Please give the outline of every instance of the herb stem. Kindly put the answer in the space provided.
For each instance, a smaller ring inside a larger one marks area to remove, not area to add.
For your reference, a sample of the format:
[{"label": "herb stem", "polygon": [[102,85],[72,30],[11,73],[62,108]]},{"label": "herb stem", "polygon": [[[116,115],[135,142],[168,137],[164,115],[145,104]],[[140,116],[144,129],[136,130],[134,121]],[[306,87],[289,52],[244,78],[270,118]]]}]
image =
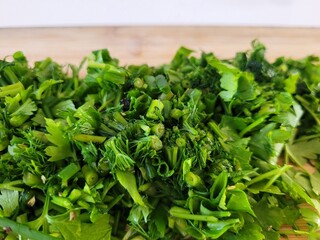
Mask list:
[{"label": "herb stem", "polygon": [[0,88],[0,98],[7,96],[12,96],[12,97],[14,96],[23,90],[24,88],[23,84],[20,82],[19,82],[9,85],[1,87]]},{"label": "herb stem", "polygon": [[208,124],[208,125],[212,131],[218,135],[223,141],[226,141],[228,138],[221,130],[218,126],[214,121],[210,121]]},{"label": "herb stem", "polygon": [[29,239],[36,240],[57,240],[58,238],[50,236],[50,235],[37,231],[30,229],[27,225],[21,224],[6,218],[0,217],[0,224],[2,227],[6,227],[11,229],[14,232],[20,235]]},{"label": "herb stem", "polygon": [[73,136],[73,140],[74,140],[82,142],[88,142],[103,143],[106,139],[106,137],[102,136],[91,135],[85,134],[78,134]]},{"label": "herb stem", "polygon": [[16,185],[20,185],[24,184],[23,180],[14,180],[16,181],[6,182],[0,183],[0,189],[3,189],[16,191],[20,191],[20,192],[24,191],[24,189],[19,187],[14,186]]},{"label": "herb stem", "polygon": [[266,118],[266,116],[262,116],[264,117],[261,117],[256,120],[245,128],[239,133],[239,135],[241,138],[246,134],[256,127],[262,123],[263,123]]},{"label": "herb stem", "polygon": [[[277,168],[270,171],[262,174],[254,178],[248,182],[246,184],[247,187],[253,184],[269,178],[272,177],[272,178],[271,178],[267,184],[269,186],[283,173],[292,167],[293,166],[287,165],[285,165],[280,168]],[[273,178],[274,177],[275,175],[275,178]]]},{"label": "herb stem", "polygon": [[217,222],[218,220],[219,219],[213,216],[201,215],[191,214],[188,210],[175,206],[169,210],[170,215],[174,217],[180,218],[188,220],[202,221],[209,222]]}]

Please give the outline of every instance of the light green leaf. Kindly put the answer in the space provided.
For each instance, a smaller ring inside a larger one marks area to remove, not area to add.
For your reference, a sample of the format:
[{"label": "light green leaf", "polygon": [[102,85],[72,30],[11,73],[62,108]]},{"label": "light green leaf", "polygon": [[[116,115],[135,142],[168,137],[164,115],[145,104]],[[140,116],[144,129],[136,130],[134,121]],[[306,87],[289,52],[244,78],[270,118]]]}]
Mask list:
[{"label": "light green leaf", "polygon": [[111,233],[112,229],[109,223],[109,215],[105,214],[103,214],[103,215],[94,222],[96,223],[82,223],[81,226],[81,236],[80,240],[88,240],[86,239],[95,240],[110,240],[111,238]]},{"label": "light green leaf", "polygon": [[30,99],[27,99],[16,111],[11,114],[11,116],[29,116],[33,114],[37,109],[35,102]]},{"label": "light green leaf", "polygon": [[284,80],[285,86],[285,90],[290,93],[291,93],[291,94],[296,92],[296,85],[300,77],[300,74],[298,72],[294,72],[290,74],[288,78]]},{"label": "light green leaf", "polygon": [[[18,191],[3,189],[1,190],[0,199],[0,205],[2,209],[3,214],[2,212],[3,217],[9,217],[12,215],[19,205],[19,195]],[[1,216],[1,212],[0,214]]]},{"label": "light green leaf", "polygon": [[227,186],[228,180],[228,174],[226,171],[222,171],[214,181],[212,186],[210,189],[210,198],[213,203],[214,204],[218,204],[220,201],[224,193]]},{"label": "light green leaf", "polygon": [[317,155],[320,155],[320,138],[315,138],[309,141],[296,141],[295,143],[291,144],[287,144],[287,150],[291,157],[303,164],[305,163],[307,159],[311,160],[315,160],[317,157]]},{"label": "light green leaf", "polygon": [[67,240],[71,239],[84,240],[90,239],[91,240],[111,240],[111,231],[112,229],[109,223],[109,214],[103,214],[93,223],[84,223],[78,218],[73,220],[69,220],[69,212],[61,215],[53,216],[48,216],[48,222],[62,234],[63,238]]},{"label": "light green leaf", "polygon": [[232,100],[232,99],[237,91],[238,85],[238,77],[237,77],[233,74],[229,72],[223,74],[221,80],[220,78],[221,86],[222,88],[226,90],[220,92],[220,94],[221,98],[227,102]]},{"label": "light green leaf", "polygon": [[208,56],[206,60],[207,60],[208,64],[217,69],[220,74],[229,73],[237,74],[239,71],[239,69],[232,65],[226,62],[224,62],[213,56]]},{"label": "light green leaf", "polygon": [[57,161],[65,159],[69,157],[73,156],[73,152],[71,149],[69,140],[65,135],[65,130],[61,124],[61,123],[55,121],[51,119],[45,119],[46,121],[46,128],[49,134],[46,134],[46,138],[55,146],[49,146],[45,149],[46,155],[50,156],[49,161]]},{"label": "light green leaf", "polygon": [[238,86],[237,90],[236,97],[237,98],[243,101],[249,101],[255,99],[257,94],[256,89],[256,85],[254,80],[254,76],[251,73],[247,72],[242,72],[239,78],[238,82]]},{"label": "light green leaf", "polygon": [[317,171],[315,172],[314,173],[310,175],[310,180],[313,192],[317,194],[318,195],[320,195],[320,173]]},{"label": "light green leaf", "polygon": [[251,208],[250,204],[247,197],[246,193],[241,190],[237,189],[235,189],[227,192],[227,193],[229,196],[229,200],[226,206],[228,210],[230,210],[244,212],[250,213],[251,215],[255,216],[255,214]]},{"label": "light green leaf", "polygon": [[121,185],[126,189],[136,204],[138,204],[144,207],[148,208],[147,206],[144,202],[137,188],[135,175],[130,172],[126,171],[116,170],[116,176]]},{"label": "light green leaf", "polygon": [[220,220],[216,222],[208,222],[207,227],[208,225],[208,229],[204,229],[203,231],[206,237],[213,239],[217,239],[218,238],[222,235],[228,230],[238,224],[240,223],[239,219],[229,219],[225,220]]}]

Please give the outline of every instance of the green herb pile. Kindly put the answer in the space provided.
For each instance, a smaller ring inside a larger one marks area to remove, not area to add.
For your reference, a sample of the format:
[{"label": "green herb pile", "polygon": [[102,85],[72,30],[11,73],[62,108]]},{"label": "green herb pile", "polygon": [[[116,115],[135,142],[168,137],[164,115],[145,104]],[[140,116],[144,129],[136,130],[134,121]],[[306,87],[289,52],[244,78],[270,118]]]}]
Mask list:
[{"label": "green herb pile", "polygon": [[[272,63],[265,59],[265,47],[260,43],[254,41],[252,51],[238,53],[231,60],[220,60],[211,53],[202,53],[200,57],[195,57],[190,49],[180,48],[170,63],[157,67],[145,65],[120,66],[117,59],[112,58],[107,50],[94,51],[80,66],[61,66],[49,58],[36,62],[31,68],[22,52],[18,52],[0,61],[0,227],[0,239],[28,239],[39,240],[62,239],[74,240],[126,239],[178,239],[273,240],[292,234],[307,236],[311,239],[320,239],[320,156],[320,63],[318,57],[310,56],[298,61],[280,57]],[[85,61],[87,68],[85,76],[79,73]]]}]

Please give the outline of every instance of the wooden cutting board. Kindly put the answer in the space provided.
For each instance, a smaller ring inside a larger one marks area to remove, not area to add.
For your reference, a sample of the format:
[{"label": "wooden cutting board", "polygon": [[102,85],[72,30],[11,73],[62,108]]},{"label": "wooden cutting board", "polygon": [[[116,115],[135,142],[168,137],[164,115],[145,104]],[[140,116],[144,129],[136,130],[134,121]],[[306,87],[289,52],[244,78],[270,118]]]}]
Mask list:
[{"label": "wooden cutting board", "polygon": [[108,48],[113,56],[120,59],[121,64],[138,64],[147,63],[150,65],[156,65],[170,61],[177,49],[182,45],[192,49],[199,53],[202,51],[213,51],[219,58],[230,58],[234,56],[237,51],[244,51],[250,48],[251,40],[258,39],[267,46],[267,55],[270,60],[282,55],[295,58],[300,58],[310,54],[320,55],[320,29],[270,28],[209,27],[101,27],[99,28],[42,28],[20,29],[0,29],[0,58],[9,55],[18,50],[22,50],[31,61],[40,60],[49,56],[61,63],[70,63],[77,64],[93,50],[103,48]]},{"label": "wooden cutting board", "polygon": [[[150,65],[157,65],[169,62],[177,50],[181,45],[195,50],[198,55],[202,51],[213,51],[218,58],[230,58],[234,56],[236,52],[250,49],[251,40],[258,39],[267,46],[267,57],[272,60],[279,56],[285,56],[295,58],[301,58],[311,54],[320,56],[320,29],[286,28],[218,27],[193,27],[105,27],[83,28],[40,28],[18,29],[0,29],[0,59],[10,55],[19,50],[23,51],[30,61],[30,64],[37,60],[41,60],[49,56],[59,63],[64,64],[68,63],[77,64],[93,50],[104,48],[108,48],[112,56],[118,58],[121,64],[139,64],[146,63]],[[301,240],[307,238],[295,236],[291,236],[290,240]]]}]

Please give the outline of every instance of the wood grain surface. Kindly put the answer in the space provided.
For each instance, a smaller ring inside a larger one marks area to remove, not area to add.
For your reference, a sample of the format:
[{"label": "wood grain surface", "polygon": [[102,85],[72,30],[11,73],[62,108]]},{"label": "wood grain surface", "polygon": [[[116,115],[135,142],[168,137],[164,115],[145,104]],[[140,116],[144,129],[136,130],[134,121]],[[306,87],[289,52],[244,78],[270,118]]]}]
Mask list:
[{"label": "wood grain surface", "polygon": [[[236,52],[250,49],[251,40],[257,39],[264,43],[267,47],[267,57],[272,60],[279,56],[285,56],[295,58],[301,58],[311,54],[320,55],[320,29],[286,28],[260,28],[218,27],[100,27],[96,28],[47,28],[13,29],[0,29],[0,60],[18,50],[23,51],[31,63],[37,60],[41,60],[49,56],[59,63],[64,64],[68,63],[77,64],[93,50],[104,48],[108,48],[112,56],[118,58],[121,64],[139,64],[146,63],[150,65],[155,65],[166,63],[171,60],[177,49],[182,45],[195,50],[198,54],[202,51],[213,51],[218,58],[230,58],[234,56]],[[290,236],[289,240],[297,240],[308,239],[304,237]]]},{"label": "wood grain surface", "polygon": [[147,63],[150,65],[156,65],[168,62],[172,57],[178,48],[183,45],[198,52],[205,51],[213,51],[218,57],[225,58],[230,58],[234,56],[236,52],[249,49],[252,39],[258,39],[267,46],[267,55],[270,60],[282,55],[295,58],[300,58],[310,54],[320,55],[320,29],[270,28],[250,28],[228,27],[100,27],[98,28],[48,28],[14,29],[0,29],[0,58],[9,55],[18,50],[22,50],[31,61],[41,60],[49,56],[61,63],[70,63],[77,64],[93,50],[104,48],[108,48],[113,56],[120,59],[121,64],[136,64]]}]

